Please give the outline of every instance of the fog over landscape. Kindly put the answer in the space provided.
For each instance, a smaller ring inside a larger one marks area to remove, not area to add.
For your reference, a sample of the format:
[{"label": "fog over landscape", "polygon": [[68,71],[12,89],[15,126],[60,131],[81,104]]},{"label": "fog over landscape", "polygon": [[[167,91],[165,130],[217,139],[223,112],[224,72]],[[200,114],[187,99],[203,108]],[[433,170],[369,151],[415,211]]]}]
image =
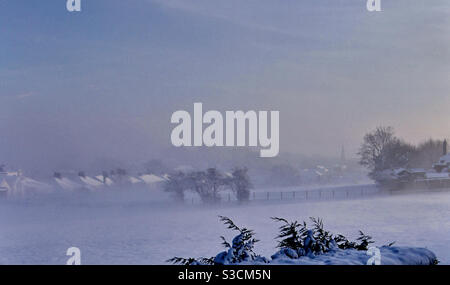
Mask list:
[{"label": "fog over landscape", "polygon": [[219,221],[218,215],[230,216],[238,225],[255,230],[256,236],[261,241],[256,244],[256,252],[268,257],[275,252],[277,229],[277,224],[268,216],[277,216],[292,220],[308,220],[309,216],[324,218],[325,228],[356,239],[359,229],[374,237],[376,247],[396,241],[396,246],[410,246],[425,247],[436,253],[441,264],[450,264],[450,227],[448,218],[450,195],[445,192],[358,200],[299,203],[290,203],[254,204],[247,207],[226,206],[222,207],[182,207],[142,203],[142,197],[135,195],[130,199],[133,203],[108,199],[109,205],[96,199],[88,205],[49,203],[44,208],[40,205],[0,204],[0,223],[2,230],[0,237],[0,264],[64,264],[67,259],[65,252],[70,246],[78,246],[82,251],[82,264],[167,264],[166,260],[174,256],[195,257],[211,257],[222,249],[220,235],[230,239],[234,236]]},{"label": "fog over landscape", "polygon": [[175,149],[170,143],[170,115],[177,110],[193,111],[193,102],[203,102],[205,110],[280,110],[280,152],[339,157],[340,147],[345,144],[348,157],[353,158],[364,134],[378,125],[392,125],[405,140],[417,143],[431,137],[442,139],[450,135],[445,123],[449,118],[449,37],[449,5],[447,1],[433,1],[433,5],[420,1],[384,1],[382,13],[368,13],[361,1],[285,1],[282,5],[269,1],[91,1],[85,1],[83,13],[68,14],[59,0],[42,2],[0,1],[0,60],[0,130],[0,153],[3,163],[30,170],[87,167],[97,159],[113,159],[128,163],[167,156]]},{"label": "fog over landscape", "polygon": [[[82,252],[80,264],[254,264],[368,264],[423,265],[450,264],[450,157],[448,143],[450,136],[450,1],[382,0],[382,12],[369,12],[363,0],[224,0],[81,0],[82,10],[69,12],[64,0],[0,0],[0,264],[70,264],[65,250],[76,247]],[[218,121],[223,120],[223,146],[206,147],[206,129]],[[174,142],[172,130],[188,117],[189,147],[182,143],[181,134]],[[243,119],[229,133],[227,123],[236,111],[250,112],[259,122]],[[262,131],[261,117],[280,118],[278,124]],[[194,114],[194,105],[205,112],[216,111],[206,119]],[[269,148],[261,138],[274,147],[268,158],[261,154]],[[225,140],[236,136],[236,143]]]}]

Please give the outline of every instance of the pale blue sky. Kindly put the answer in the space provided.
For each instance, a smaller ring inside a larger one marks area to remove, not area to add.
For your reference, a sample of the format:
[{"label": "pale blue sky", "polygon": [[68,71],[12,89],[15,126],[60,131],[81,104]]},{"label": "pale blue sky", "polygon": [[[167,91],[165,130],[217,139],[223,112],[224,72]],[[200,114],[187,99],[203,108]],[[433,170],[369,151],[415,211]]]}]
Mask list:
[{"label": "pale blue sky", "polygon": [[381,124],[394,126],[400,136],[416,143],[429,137],[450,137],[450,1],[382,0],[383,13],[368,13],[363,0],[298,1],[238,0],[221,1],[205,0],[82,0],[82,13],[70,13],[65,10],[65,0],[28,1],[22,0],[0,0],[0,159],[18,165],[46,161],[52,165],[61,165],[70,160],[80,163],[98,157],[108,156],[124,160],[151,157],[155,152],[170,149],[170,114],[179,109],[192,110],[193,102],[203,102],[205,109],[230,110],[280,110],[280,151],[312,154],[339,155],[340,145],[346,145],[348,156],[354,154],[365,132]]}]

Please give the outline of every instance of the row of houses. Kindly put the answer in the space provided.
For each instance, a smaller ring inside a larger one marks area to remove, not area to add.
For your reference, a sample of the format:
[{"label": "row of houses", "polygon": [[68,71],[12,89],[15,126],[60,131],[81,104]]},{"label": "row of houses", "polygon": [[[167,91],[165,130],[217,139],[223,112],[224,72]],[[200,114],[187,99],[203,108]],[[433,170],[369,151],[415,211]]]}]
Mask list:
[{"label": "row of houses", "polygon": [[25,176],[21,171],[5,171],[1,168],[0,175],[0,197],[13,196],[25,196],[31,194],[35,194],[50,193],[58,191],[99,191],[111,189],[123,189],[144,188],[155,189],[159,187],[161,183],[167,180],[168,175],[140,174],[135,176],[124,173],[110,174],[103,173],[99,175],[89,176],[82,172],[75,174],[71,172],[63,173],[58,172],[54,173],[53,177],[49,179],[41,181]]}]

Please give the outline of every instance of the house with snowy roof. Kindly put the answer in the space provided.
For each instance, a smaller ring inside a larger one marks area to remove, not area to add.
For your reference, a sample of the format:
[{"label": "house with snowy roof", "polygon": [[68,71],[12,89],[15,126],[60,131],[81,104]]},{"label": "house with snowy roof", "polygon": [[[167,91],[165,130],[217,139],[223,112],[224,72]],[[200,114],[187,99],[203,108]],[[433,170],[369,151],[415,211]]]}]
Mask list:
[{"label": "house with snowy roof", "polygon": [[11,188],[5,179],[3,179],[0,184],[0,197],[6,197],[11,190]]},{"label": "house with snowy roof", "polygon": [[148,185],[160,183],[165,181],[165,179],[161,177],[157,176],[153,174],[142,174],[144,175],[140,175],[139,177],[144,183]]},{"label": "house with snowy roof", "polygon": [[53,177],[55,182],[58,187],[59,188],[65,191],[73,191],[75,190],[82,189],[82,185],[72,180],[58,172],[55,172]]},{"label": "house with snowy roof", "polygon": [[442,156],[437,163],[433,164],[433,168],[438,172],[441,172],[446,169],[448,170],[450,167],[450,154],[448,154],[443,156]]},{"label": "house with snowy roof", "polygon": [[104,184],[104,185],[108,186],[112,186],[114,183],[114,181],[110,178],[109,177],[107,173],[105,171],[103,174],[95,176],[95,178]]},{"label": "house with snowy roof", "polygon": [[94,190],[98,189],[103,186],[104,186],[104,183],[96,178],[91,177],[86,175],[83,171],[80,171],[78,174],[79,184],[83,185],[83,187],[88,189],[90,190]]},{"label": "house with snowy roof", "polygon": [[16,171],[0,171],[0,196],[14,196],[19,197],[32,194],[31,195],[43,193],[49,193],[52,191],[52,187],[49,184],[38,181],[32,178],[28,177],[23,174],[21,170]]}]

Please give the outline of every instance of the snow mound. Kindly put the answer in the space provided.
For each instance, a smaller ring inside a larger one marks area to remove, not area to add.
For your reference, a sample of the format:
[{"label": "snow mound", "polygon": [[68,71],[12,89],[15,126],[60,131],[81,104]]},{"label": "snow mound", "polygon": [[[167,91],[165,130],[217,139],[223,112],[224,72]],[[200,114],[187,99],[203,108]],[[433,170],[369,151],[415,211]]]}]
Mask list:
[{"label": "snow mound", "polygon": [[[371,256],[367,255],[366,251],[364,251],[353,249],[339,249],[337,248],[320,255],[303,256],[297,259],[291,258],[287,255],[278,257],[270,261],[270,264],[277,265],[366,265]],[[435,263],[436,257],[434,253],[425,248],[401,247],[393,247],[383,246],[379,248],[381,265],[431,265]],[[254,264],[263,264],[261,263],[255,262]]]}]

